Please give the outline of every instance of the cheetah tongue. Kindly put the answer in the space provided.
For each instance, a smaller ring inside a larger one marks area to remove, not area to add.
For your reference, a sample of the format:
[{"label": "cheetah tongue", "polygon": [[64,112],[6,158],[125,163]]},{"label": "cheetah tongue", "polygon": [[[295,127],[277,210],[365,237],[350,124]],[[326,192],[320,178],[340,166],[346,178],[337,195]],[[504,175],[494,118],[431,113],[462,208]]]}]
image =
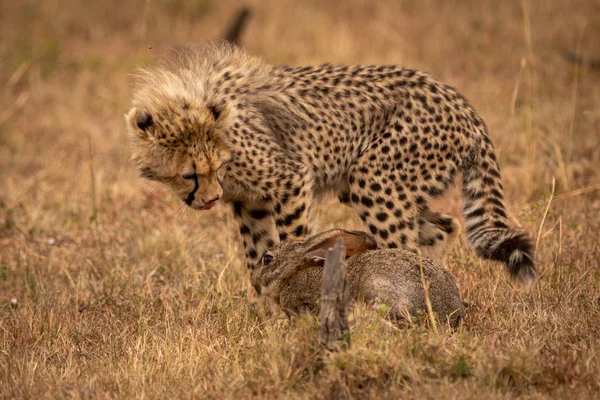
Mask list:
[{"label": "cheetah tongue", "polygon": [[203,205],[201,209],[202,210],[208,210],[214,207],[215,206],[217,201],[215,200],[208,202]]}]

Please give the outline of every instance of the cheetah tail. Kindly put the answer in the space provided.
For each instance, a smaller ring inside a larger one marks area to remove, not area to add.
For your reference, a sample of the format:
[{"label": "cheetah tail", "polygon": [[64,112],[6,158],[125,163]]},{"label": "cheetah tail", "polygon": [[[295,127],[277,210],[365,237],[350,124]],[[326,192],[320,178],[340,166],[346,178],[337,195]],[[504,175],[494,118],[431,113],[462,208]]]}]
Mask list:
[{"label": "cheetah tail", "polygon": [[532,284],[537,274],[534,262],[534,246],[532,240],[526,233],[508,227],[508,220],[504,205],[502,187],[499,169],[492,146],[482,142],[482,147],[470,158],[468,165],[463,166],[463,211],[466,221],[466,231],[467,239],[478,256],[487,259],[504,262],[511,276],[527,287]]}]

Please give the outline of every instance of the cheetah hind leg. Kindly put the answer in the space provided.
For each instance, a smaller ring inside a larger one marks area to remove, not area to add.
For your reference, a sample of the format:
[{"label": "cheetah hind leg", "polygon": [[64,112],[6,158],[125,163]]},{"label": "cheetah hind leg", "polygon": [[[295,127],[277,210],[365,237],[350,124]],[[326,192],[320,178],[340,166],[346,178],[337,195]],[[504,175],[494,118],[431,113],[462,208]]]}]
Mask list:
[{"label": "cheetah hind leg", "polygon": [[436,261],[441,263],[449,253],[460,232],[460,225],[457,219],[442,213],[431,211],[428,207],[418,215],[418,241],[419,247],[423,255]]}]

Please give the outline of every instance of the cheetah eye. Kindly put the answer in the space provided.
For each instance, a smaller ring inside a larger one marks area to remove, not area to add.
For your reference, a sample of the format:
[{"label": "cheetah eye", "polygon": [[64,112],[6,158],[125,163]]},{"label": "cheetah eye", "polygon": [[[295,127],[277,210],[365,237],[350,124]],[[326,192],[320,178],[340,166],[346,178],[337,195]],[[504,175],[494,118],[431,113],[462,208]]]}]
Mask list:
[{"label": "cheetah eye", "polygon": [[182,178],[188,180],[195,180],[196,178],[196,173],[194,172],[190,173],[187,173],[182,175]]},{"label": "cheetah eye", "polygon": [[264,255],[262,259],[262,264],[265,266],[269,265],[273,260],[273,256],[272,255],[267,253],[267,254]]}]

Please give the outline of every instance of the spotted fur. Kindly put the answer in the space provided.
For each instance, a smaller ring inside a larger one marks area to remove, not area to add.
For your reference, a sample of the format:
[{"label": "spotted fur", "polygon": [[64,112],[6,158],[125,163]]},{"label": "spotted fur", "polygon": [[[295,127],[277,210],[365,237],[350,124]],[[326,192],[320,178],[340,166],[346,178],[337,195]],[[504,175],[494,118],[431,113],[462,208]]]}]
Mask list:
[{"label": "spotted fur", "polygon": [[511,274],[527,282],[535,277],[532,243],[526,235],[509,227],[504,204],[499,168],[485,123],[461,94],[423,72],[396,66],[348,66],[327,64],[301,67],[271,66],[237,48],[224,44],[212,44],[198,47],[176,49],[160,66],[141,71],[132,109],[127,116],[137,162],[143,175],[167,183],[190,206],[197,209],[208,209],[220,198],[231,204],[240,226],[249,267],[253,267],[264,250],[284,239],[304,236],[312,231],[313,212],[316,201],[326,192],[335,191],[342,203],[354,208],[381,247],[428,248],[446,240],[456,232],[456,221],[428,209],[428,201],[444,194],[461,172],[467,238],[479,256],[506,263]]}]

